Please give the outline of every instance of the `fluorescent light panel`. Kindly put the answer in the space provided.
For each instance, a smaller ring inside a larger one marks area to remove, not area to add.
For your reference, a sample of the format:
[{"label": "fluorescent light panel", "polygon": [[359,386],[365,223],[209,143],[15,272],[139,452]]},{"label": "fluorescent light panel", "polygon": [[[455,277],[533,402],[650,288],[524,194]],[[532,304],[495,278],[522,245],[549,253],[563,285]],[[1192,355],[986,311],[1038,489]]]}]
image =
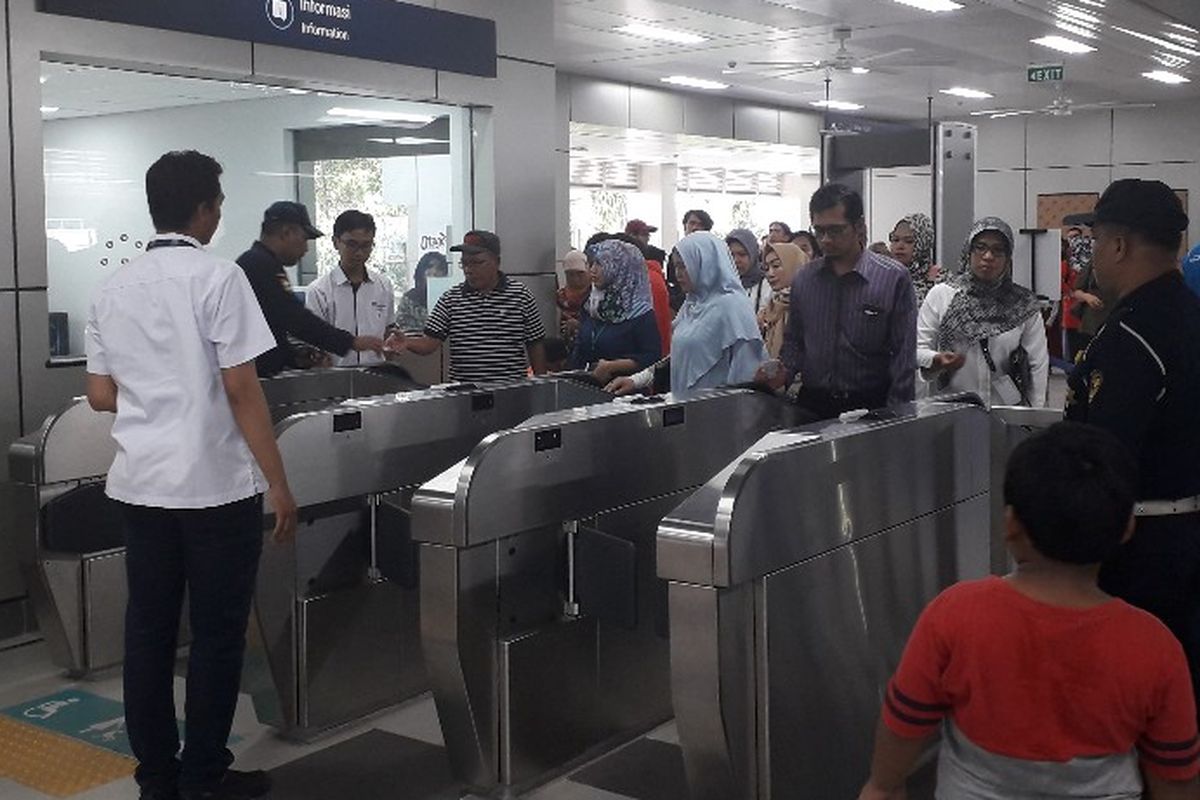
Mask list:
[{"label": "fluorescent light panel", "polygon": [[705,90],[721,90],[729,88],[729,84],[719,82],[710,80],[682,75],[674,75],[668,77],[660,78],[662,82],[674,85]]},{"label": "fluorescent light panel", "polygon": [[962,9],[963,5],[953,0],[895,0],[895,2],[929,12],[943,12]]},{"label": "fluorescent light panel", "polygon": [[993,94],[980,90],[972,89],[964,87],[953,87],[949,89],[939,89],[940,93],[953,96],[969,99],[989,99],[994,97]]},{"label": "fluorescent light panel", "polygon": [[1092,39],[1096,38],[1096,33],[1090,29],[1083,27],[1072,20],[1066,21],[1059,19],[1055,21],[1055,27],[1063,31],[1083,38]]},{"label": "fluorescent light panel", "polygon": [[61,109],[56,106],[41,106],[39,111],[43,114],[52,114],[57,112]]},{"label": "fluorescent light panel", "polygon": [[870,68],[856,66],[851,68],[851,74],[861,75],[870,74]]},{"label": "fluorescent light panel", "polygon": [[1163,70],[1153,71],[1142,73],[1143,77],[1166,84],[1175,85],[1189,83],[1190,79],[1179,74]]},{"label": "fluorescent light panel", "polygon": [[817,100],[810,104],[816,107],[842,111],[854,111],[864,109],[863,105],[851,102],[834,100]]},{"label": "fluorescent light panel", "polygon": [[1081,54],[1093,52],[1097,49],[1091,46],[1065,37],[1055,35],[1051,35],[1031,40],[1031,42],[1060,52],[1071,54]]},{"label": "fluorescent light panel", "polygon": [[333,107],[326,112],[328,116],[377,121],[407,122],[411,123],[428,124],[434,121],[436,117],[429,115],[392,111],[369,109],[361,109],[342,107]]},{"label": "fluorescent light panel", "polygon": [[697,44],[707,41],[707,37],[692,33],[653,26],[640,23],[631,23],[614,29],[618,32],[653,40],[679,44]]},{"label": "fluorescent light panel", "polygon": [[1130,29],[1114,25],[1113,29],[1142,40],[1162,47],[1173,52],[1180,53],[1195,58],[1200,56],[1200,51],[1154,36]]}]

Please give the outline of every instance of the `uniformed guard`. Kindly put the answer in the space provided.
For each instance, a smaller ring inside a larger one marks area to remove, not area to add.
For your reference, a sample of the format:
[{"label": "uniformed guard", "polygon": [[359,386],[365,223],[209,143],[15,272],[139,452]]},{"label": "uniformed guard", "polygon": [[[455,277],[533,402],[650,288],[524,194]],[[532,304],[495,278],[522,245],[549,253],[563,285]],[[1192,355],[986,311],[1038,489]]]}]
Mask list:
[{"label": "uniformed guard", "polygon": [[305,205],[290,201],[280,201],[271,205],[265,212],[259,240],[235,260],[246,273],[277,344],[275,348],[260,356],[256,361],[258,375],[266,377],[284,370],[301,366],[288,339],[289,334],[326,352],[342,356],[352,351],[382,353],[383,338],[374,336],[358,336],[329,324],[308,310],[294,295],[284,267],[295,266],[308,250],[309,241],[324,236],[322,232],[312,225]]},{"label": "uniformed guard", "polygon": [[1108,319],[1085,351],[1081,362],[1069,379],[1066,418],[1110,429],[1134,451],[1140,466],[1136,532],[1117,557],[1102,568],[1100,583],[1102,589],[1158,616],[1183,643],[1195,686],[1200,675],[1200,413],[1200,301],[1187,289],[1179,269],[1178,255],[1189,220],[1176,193],[1159,181],[1128,179],[1114,182],[1101,197],[1089,221],[1094,231],[1094,272],[1101,287],[1120,298]]}]

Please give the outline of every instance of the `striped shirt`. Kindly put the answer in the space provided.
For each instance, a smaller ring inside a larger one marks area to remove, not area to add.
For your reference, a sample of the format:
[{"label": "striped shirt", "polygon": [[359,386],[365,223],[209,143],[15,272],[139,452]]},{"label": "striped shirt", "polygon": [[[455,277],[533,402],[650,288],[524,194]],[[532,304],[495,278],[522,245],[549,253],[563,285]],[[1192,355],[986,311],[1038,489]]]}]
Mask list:
[{"label": "striped shirt", "polygon": [[529,365],[527,347],[545,337],[545,331],[533,297],[526,287],[502,274],[494,291],[484,293],[473,289],[465,282],[451,288],[439,300],[429,316],[424,329],[425,335],[448,342],[450,347],[450,375],[453,380],[480,383],[494,383],[520,379],[526,376]]},{"label": "striped shirt", "polygon": [[788,321],[780,358],[791,375],[799,374],[804,386],[836,393],[886,393],[888,405],[911,401],[914,397],[916,362],[916,308],[914,291],[908,271],[893,260],[865,250],[852,271],[840,277],[824,258],[799,272],[793,283]]}]

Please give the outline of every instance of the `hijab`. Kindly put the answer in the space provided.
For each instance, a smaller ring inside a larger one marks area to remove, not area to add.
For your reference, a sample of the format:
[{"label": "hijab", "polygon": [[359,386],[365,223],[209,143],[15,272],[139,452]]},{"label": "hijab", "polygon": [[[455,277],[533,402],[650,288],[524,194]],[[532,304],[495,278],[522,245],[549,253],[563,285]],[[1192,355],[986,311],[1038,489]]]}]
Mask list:
[{"label": "hijab", "polygon": [[710,232],[698,231],[683,238],[675,248],[684,264],[693,289],[687,296],[677,315],[673,328],[671,362],[671,388],[673,393],[683,393],[692,387],[721,360],[726,350],[739,341],[758,342],[761,348],[761,339],[753,307],[743,288],[725,241]]},{"label": "hijab", "polygon": [[1079,235],[1069,240],[1069,250],[1068,261],[1070,268],[1077,272],[1081,272],[1091,265],[1093,257],[1093,240],[1091,236]]},{"label": "hijab", "polygon": [[771,243],[764,248],[764,267],[767,253],[774,252],[779,258],[785,272],[790,273],[790,277],[782,290],[773,291],[770,303],[760,311],[758,317],[764,341],[768,352],[772,358],[778,358],[782,348],[787,316],[790,305],[791,285],[796,273],[808,262],[808,256],[798,245],[787,243]]},{"label": "hijab", "polygon": [[[938,350],[950,350],[956,345],[965,346],[1012,329],[1020,325],[1039,310],[1038,300],[1032,291],[1014,284],[1012,277],[1013,232],[1006,222],[994,217],[985,217],[974,224],[964,244],[961,262],[964,270],[954,279],[954,284],[959,290],[952,300],[938,329]],[[977,238],[985,232],[999,233],[1005,240],[1008,250],[1008,268],[998,281],[990,283],[978,279],[970,268],[971,248]]]},{"label": "hijab", "polygon": [[927,215],[917,212],[903,218],[897,222],[897,227],[905,223],[911,229],[914,240],[914,258],[908,268],[917,298],[918,305],[923,302],[925,296],[936,282],[929,279],[928,274],[933,261],[935,242],[935,230],[931,218]]},{"label": "hijab", "polygon": [[[747,290],[754,288],[766,276],[761,260],[759,243],[754,233],[747,229],[742,228],[729,231],[725,238],[727,244],[735,241],[743,246],[750,257],[751,265],[747,273],[739,276],[742,287]],[[734,273],[737,273],[736,264]]]},{"label": "hijab", "polygon": [[431,251],[422,255],[414,271],[414,287],[406,292],[405,296],[414,304],[424,309],[427,305],[427,273],[432,269],[439,266],[448,271],[448,263],[445,255],[435,251]]},{"label": "hijab", "polygon": [[593,287],[587,303],[588,314],[594,319],[609,324],[619,324],[636,318],[653,311],[653,305],[646,263],[641,251],[633,245],[617,240],[607,240],[596,245],[591,249],[592,256],[600,270],[600,285]]}]

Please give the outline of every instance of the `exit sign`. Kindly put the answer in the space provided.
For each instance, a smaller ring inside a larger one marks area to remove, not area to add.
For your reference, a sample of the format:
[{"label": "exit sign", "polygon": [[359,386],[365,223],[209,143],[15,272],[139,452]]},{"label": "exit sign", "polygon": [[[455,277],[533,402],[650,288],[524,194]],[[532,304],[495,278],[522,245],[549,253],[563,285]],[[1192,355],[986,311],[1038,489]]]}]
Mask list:
[{"label": "exit sign", "polygon": [[1064,80],[1065,72],[1063,64],[1055,65],[1037,65],[1029,66],[1027,70],[1027,76],[1028,82],[1034,83],[1049,82],[1060,82]]}]

